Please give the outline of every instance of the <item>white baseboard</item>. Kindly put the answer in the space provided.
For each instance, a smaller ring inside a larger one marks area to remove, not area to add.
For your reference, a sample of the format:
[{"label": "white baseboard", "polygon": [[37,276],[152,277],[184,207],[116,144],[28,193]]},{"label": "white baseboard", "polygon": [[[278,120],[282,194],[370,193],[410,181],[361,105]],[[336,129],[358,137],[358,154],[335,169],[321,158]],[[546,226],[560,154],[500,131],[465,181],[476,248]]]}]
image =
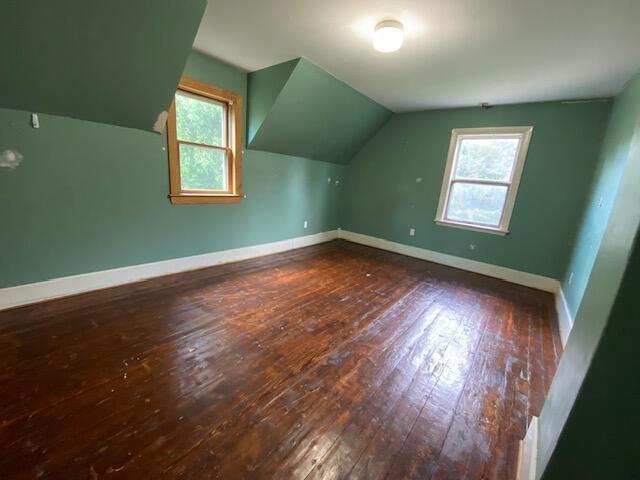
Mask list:
[{"label": "white baseboard", "polygon": [[513,283],[549,292],[554,293],[556,310],[561,340],[564,348],[573,324],[573,319],[569,311],[559,280],[477,261],[398,243],[375,237],[339,229],[337,237],[353,242],[441,264],[452,267],[501,279]]},{"label": "white baseboard", "polygon": [[379,238],[343,230],[338,230],[339,238],[412,257],[421,259],[504,280],[513,283],[549,292],[556,293],[560,287],[558,280],[538,275],[477,261],[398,243]]},{"label": "white baseboard", "polygon": [[129,283],[160,276],[272,254],[316,244],[338,238],[437,263],[497,278],[521,285],[555,293],[556,297],[556,306],[563,347],[573,324],[560,284],[557,280],[537,275],[402,244],[374,237],[338,229],[326,232],[274,242],[186,257],[59,278],[35,283],[0,289],[0,310],[42,301]]},{"label": "white baseboard", "polygon": [[573,318],[568,307],[564,293],[560,286],[555,296],[556,304],[556,308],[561,339],[563,347],[565,347],[570,332],[573,326]]},{"label": "white baseboard", "polygon": [[520,443],[516,480],[536,480],[537,445],[538,443],[538,417],[532,417],[532,420],[527,430],[525,437]]},{"label": "white baseboard", "polygon": [[155,277],[247,259],[294,249],[325,242],[337,238],[337,231],[329,231],[316,234],[274,242],[174,259],[64,277],[35,283],[0,289],[0,310],[51,299],[134,282]]},{"label": "white baseboard", "polygon": [[406,245],[375,237],[338,229],[338,237],[353,242],[437,263],[456,268],[497,278],[513,283],[553,293],[555,297],[555,303],[561,340],[564,348],[573,324],[573,320],[566,303],[560,282],[555,279],[512,269],[420,248]]}]

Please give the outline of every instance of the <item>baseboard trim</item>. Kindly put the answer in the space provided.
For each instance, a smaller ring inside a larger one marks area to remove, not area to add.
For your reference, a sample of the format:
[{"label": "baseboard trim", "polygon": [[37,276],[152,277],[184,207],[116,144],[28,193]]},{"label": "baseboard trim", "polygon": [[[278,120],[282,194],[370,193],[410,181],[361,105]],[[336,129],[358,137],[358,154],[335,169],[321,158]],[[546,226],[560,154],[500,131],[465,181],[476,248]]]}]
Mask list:
[{"label": "baseboard trim", "polygon": [[565,347],[570,332],[573,326],[573,316],[572,316],[565,298],[564,293],[561,287],[559,287],[555,297],[556,303],[556,308],[558,319],[558,324],[563,348]]},{"label": "baseboard trim", "polygon": [[0,289],[0,310],[86,292],[125,284],[160,276],[228,263],[286,251],[329,241],[338,237],[338,231],[328,231],[315,234],[267,243],[156,262],[106,270],[58,278],[35,283]]},{"label": "baseboard trim", "polygon": [[371,236],[338,229],[334,231],[330,231],[268,243],[192,256],[58,278],[35,283],[0,289],[0,310],[125,284],[165,275],[238,261],[281,252],[312,245],[340,238],[353,242],[489,276],[532,288],[555,293],[559,329],[564,347],[573,323],[560,283],[554,279],[537,275],[402,244]]},{"label": "baseboard trim", "polygon": [[520,443],[519,454],[518,458],[516,480],[536,480],[536,474],[537,451],[538,435],[538,417],[533,417],[527,431],[525,437]]},{"label": "baseboard trim", "polygon": [[398,243],[375,237],[343,230],[338,230],[338,237],[353,242],[405,255],[464,270],[504,280],[513,283],[549,292],[556,293],[560,288],[560,283],[555,279],[482,262],[446,254],[421,248]]}]

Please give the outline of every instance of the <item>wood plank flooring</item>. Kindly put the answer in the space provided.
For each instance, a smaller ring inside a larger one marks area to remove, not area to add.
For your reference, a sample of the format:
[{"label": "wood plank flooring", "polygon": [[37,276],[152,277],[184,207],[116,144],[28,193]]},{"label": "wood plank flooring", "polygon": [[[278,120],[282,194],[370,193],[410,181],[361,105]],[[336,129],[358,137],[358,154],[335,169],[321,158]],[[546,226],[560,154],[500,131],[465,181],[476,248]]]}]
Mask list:
[{"label": "wood plank flooring", "polygon": [[342,241],[335,241],[281,254],[205,269],[0,312],[0,478],[85,479],[250,479],[257,478],[294,479],[514,479],[518,440],[524,435],[528,417],[538,414],[561,352],[551,295],[478,275]]}]

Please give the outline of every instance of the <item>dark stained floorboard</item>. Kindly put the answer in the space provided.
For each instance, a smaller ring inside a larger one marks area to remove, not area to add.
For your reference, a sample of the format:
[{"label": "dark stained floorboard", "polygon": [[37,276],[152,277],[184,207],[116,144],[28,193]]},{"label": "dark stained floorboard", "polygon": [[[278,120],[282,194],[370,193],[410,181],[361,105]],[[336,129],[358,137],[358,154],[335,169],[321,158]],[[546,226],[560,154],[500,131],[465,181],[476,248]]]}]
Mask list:
[{"label": "dark stained floorboard", "polygon": [[561,352],[551,295],[494,279],[342,241],[336,241],[275,255],[194,271],[0,312],[0,448],[0,478],[102,479],[183,478],[381,479],[424,478],[460,480],[514,478],[517,447],[531,415],[538,415]]}]

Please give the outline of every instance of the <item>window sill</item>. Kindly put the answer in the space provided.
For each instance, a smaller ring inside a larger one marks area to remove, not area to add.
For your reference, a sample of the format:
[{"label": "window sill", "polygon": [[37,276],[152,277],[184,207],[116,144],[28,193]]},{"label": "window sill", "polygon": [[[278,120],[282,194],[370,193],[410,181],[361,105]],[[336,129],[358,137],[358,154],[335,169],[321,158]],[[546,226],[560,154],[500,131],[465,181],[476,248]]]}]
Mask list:
[{"label": "window sill", "polygon": [[503,230],[498,228],[484,227],[462,223],[455,222],[447,220],[442,220],[436,219],[435,223],[439,225],[444,226],[463,229],[473,231],[503,236],[507,235],[509,233],[508,230]]},{"label": "window sill", "polygon": [[192,194],[182,193],[184,194],[172,195],[168,195],[172,204],[211,204],[216,203],[227,204],[240,203],[243,197],[242,195],[230,194]]}]

